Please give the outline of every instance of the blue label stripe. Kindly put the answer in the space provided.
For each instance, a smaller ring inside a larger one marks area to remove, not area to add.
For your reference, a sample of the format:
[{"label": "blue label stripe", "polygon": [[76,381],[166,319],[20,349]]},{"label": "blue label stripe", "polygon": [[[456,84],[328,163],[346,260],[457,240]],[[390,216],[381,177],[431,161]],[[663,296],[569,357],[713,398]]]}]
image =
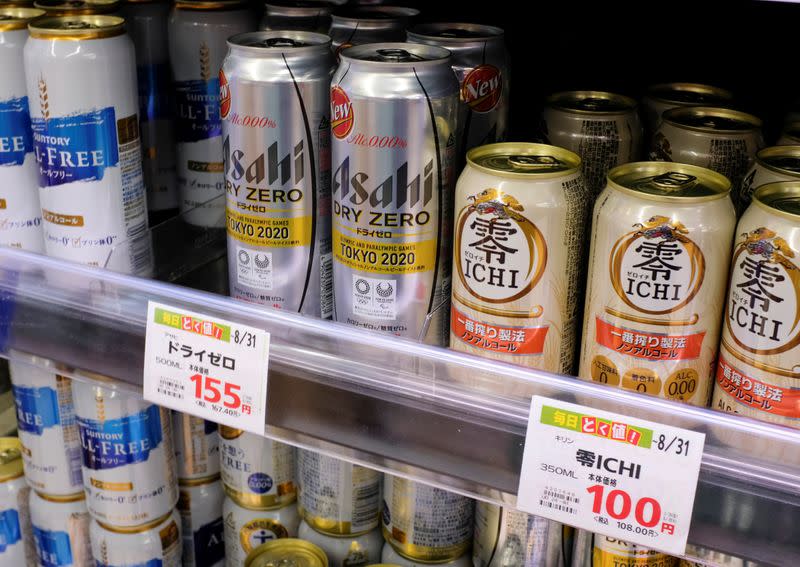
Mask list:
[{"label": "blue label stripe", "polygon": [[169,94],[170,80],[170,68],[168,63],[153,64],[137,66],[138,89],[141,123],[161,119],[166,119],[170,117],[170,99]]},{"label": "blue label stripe", "polygon": [[208,81],[194,80],[173,83],[176,97],[176,136],[178,141],[186,143],[195,142],[216,137],[221,135],[221,123],[219,107],[219,79],[217,78]]},{"label": "blue label stripe", "polygon": [[12,385],[16,408],[18,425],[20,430],[39,436],[48,428],[53,427],[60,424],[60,414],[57,391],[48,387],[32,388]]},{"label": "blue label stripe", "polygon": [[21,531],[18,512],[14,509],[0,510],[0,553],[4,552],[8,546],[14,545],[21,540]]},{"label": "blue label stripe", "polygon": [[26,154],[33,151],[33,146],[27,96],[0,101],[0,166],[23,165]]},{"label": "blue label stripe", "polygon": [[159,406],[151,405],[143,412],[117,419],[102,421],[78,418],[78,423],[83,455],[83,466],[93,470],[104,470],[147,461],[152,450],[156,449],[163,439]]},{"label": "blue label stripe", "polygon": [[40,565],[44,567],[58,567],[72,565],[73,562],[69,535],[67,532],[43,530],[33,525],[33,533]]}]

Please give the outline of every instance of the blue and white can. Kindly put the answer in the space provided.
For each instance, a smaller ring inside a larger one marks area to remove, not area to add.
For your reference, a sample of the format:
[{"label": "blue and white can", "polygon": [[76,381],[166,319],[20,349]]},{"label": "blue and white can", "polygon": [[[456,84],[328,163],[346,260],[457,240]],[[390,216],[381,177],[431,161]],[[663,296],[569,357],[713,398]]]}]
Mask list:
[{"label": "blue and white can", "polygon": [[175,411],[173,415],[173,435],[175,443],[178,477],[181,482],[189,480],[203,480],[207,482],[213,477],[218,477],[220,472],[219,437],[217,424],[198,417]]},{"label": "blue and white can", "polygon": [[223,512],[224,491],[218,477],[210,482],[192,481],[182,481],[180,487],[180,495],[178,506],[182,522],[183,556],[183,567],[223,567],[225,562],[225,552]]},{"label": "blue and white can", "polygon": [[93,555],[95,559],[95,567],[181,567],[182,552],[180,519],[176,509],[172,512],[148,524],[135,528],[120,528],[103,523],[94,518],[90,524],[90,536]]},{"label": "blue and white can", "polygon": [[30,489],[27,485],[23,476],[23,465],[21,457],[21,446],[18,438],[0,437],[0,565],[36,567],[36,553],[33,543],[28,500]]},{"label": "blue and white can", "polygon": [[30,511],[33,535],[39,567],[94,567],[89,537],[89,527],[90,519],[83,494],[63,499],[54,499],[31,490],[30,495]]},{"label": "blue and white can", "polygon": [[170,412],[137,396],[93,384],[73,381],[75,408],[82,447],[84,488],[87,496],[87,507],[93,517],[106,524],[122,528],[140,526],[164,517],[175,507],[178,499],[178,488]]},{"label": "blue and white can", "polygon": [[3,79],[0,83],[0,245],[9,246],[40,253],[44,251],[41,212],[38,194],[38,168],[33,149],[33,141],[29,113],[23,59],[23,48],[28,37],[27,25],[31,20],[44,14],[43,10],[24,8],[5,8],[0,8],[0,67],[3,71]]},{"label": "blue and white can", "polygon": [[13,391],[26,480],[33,489],[54,496],[69,496],[83,493],[81,446],[74,410],[70,379],[56,374],[55,370],[44,370],[41,366],[53,367],[52,361],[29,355],[15,352],[9,363]]}]

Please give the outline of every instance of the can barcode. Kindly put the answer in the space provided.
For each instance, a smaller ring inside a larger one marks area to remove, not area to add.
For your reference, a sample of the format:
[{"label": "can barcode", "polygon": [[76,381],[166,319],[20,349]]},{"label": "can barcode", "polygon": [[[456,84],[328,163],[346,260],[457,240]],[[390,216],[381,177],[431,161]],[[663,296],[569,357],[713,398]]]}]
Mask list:
[{"label": "can barcode", "polygon": [[320,255],[320,296],[321,318],[326,319],[331,318],[333,313],[333,281],[332,258],[332,253],[328,252]]}]

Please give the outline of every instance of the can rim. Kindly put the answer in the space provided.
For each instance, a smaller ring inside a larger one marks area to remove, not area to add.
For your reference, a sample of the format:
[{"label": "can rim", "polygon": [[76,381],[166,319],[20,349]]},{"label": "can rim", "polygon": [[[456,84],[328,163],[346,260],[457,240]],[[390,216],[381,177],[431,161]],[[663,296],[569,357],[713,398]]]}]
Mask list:
[{"label": "can rim", "polygon": [[[420,11],[414,8],[398,6],[379,6],[357,8],[349,11],[332,12],[332,22],[341,23],[364,24],[377,25],[383,23],[394,23],[413,18],[419,15]],[[389,17],[358,17],[360,12],[365,14],[386,13]]]},{"label": "can rim", "polygon": [[108,524],[96,518],[93,519],[98,525],[104,529],[113,533],[126,534],[141,533],[155,528],[170,519],[176,520],[172,515],[176,514],[176,509],[173,510],[155,520],[140,525],[127,527],[115,526]]},{"label": "can rim", "polygon": [[[227,45],[238,52],[242,52],[256,54],[260,57],[277,56],[281,54],[301,54],[322,49],[331,50],[331,40],[329,36],[320,33],[296,30],[264,30],[240,33],[227,38]],[[296,47],[287,47],[282,50],[279,46],[271,47],[248,45],[237,43],[249,37],[259,37],[265,39],[286,39],[309,42],[308,45]]]},{"label": "can rim", "polygon": [[775,214],[796,222],[800,221],[800,213],[794,213],[776,207],[772,204],[781,196],[791,196],[796,197],[800,202],[800,181],[780,181],[766,184],[759,186],[754,192],[752,198],[752,202],[756,204],[771,214]]},{"label": "can rim", "polygon": [[57,503],[69,503],[81,501],[86,499],[85,492],[83,491],[74,494],[62,496],[63,495],[51,495],[34,489],[32,492],[38,497],[45,501]]},{"label": "can rim", "polygon": [[[278,495],[279,494],[265,495],[247,495],[235,490],[223,482],[223,488],[226,496],[238,506],[250,510],[256,510],[263,511],[279,509],[293,503],[297,500],[297,490],[290,494]],[[270,497],[274,499],[274,504],[270,505],[266,505],[262,504],[264,497]]]},{"label": "can rim", "polygon": [[35,0],[34,7],[45,10],[49,15],[56,16],[89,15],[99,15],[111,13],[119,9],[122,3],[121,0],[82,0],[83,5],[76,6],[72,6],[67,3],[71,0],[51,0],[52,3],[45,0]]},{"label": "can rim", "polygon": [[322,549],[310,542],[296,538],[283,538],[273,540],[260,545],[249,552],[244,563],[244,567],[253,567],[259,557],[271,552],[273,548],[284,549],[287,551],[297,553],[302,551],[312,563],[307,567],[328,567],[329,564],[327,556]]},{"label": "can rim", "polygon": [[[760,130],[763,123],[758,117],[741,111],[719,107],[707,106],[676,107],[666,111],[662,115],[662,121],[682,129],[705,133],[724,134],[734,134],[751,133]],[[691,116],[708,116],[724,118],[741,122],[749,127],[741,129],[716,129],[708,127],[684,124],[681,120]]]},{"label": "can rim", "polygon": [[[503,29],[499,27],[487,25],[462,22],[442,22],[438,23],[429,23],[416,25],[407,32],[408,37],[423,38],[443,43],[451,43],[458,44],[474,42],[503,40],[505,33]],[[472,37],[451,37],[435,35],[433,33],[438,29],[457,29],[471,31],[478,31],[485,32],[484,35]]]},{"label": "can rim", "polygon": [[[434,565],[455,560],[465,554],[472,544],[472,540],[468,540],[462,544],[449,546],[457,550],[457,554],[443,554],[439,559],[420,559],[416,556],[405,551],[399,548],[392,536],[391,532],[383,523],[381,526],[382,532],[387,543],[401,558],[418,563]],[[407,543],[403,545],[417,547],[413,544]]]},{"label": "can rim", "polygon": [[309,2],[309,5],[305,6],[292,5],[292,2],[280,3],[282,2],[269,1],[265,3],[265,17],[274,16],[287,16],[310,17],[322,15],[323,16],[330,16],[335,7],[334,4],[323,0],[316,2]]},{"label": "can rim", "polygon": [[205,11],[224,10],[233,7],[244,6],[247,4],[247,0],[176,0],[173,7],[178,10],[195,11]]},{"label": "can rim", "polygon": [[186,487],[188,488],[212,484],[220,480],[221,476],[220,472],[215,474],[203,477],[189,479],[183,478],[178,478],[178,483],[179,487]]},{"label": "can rim", "polygon": [[[82,40],[101,39],[113,37],[125,34],[124,19],[116,16],[100,15],[73,15],[69,16],[60,16],[44,17],[31,22],[28,27],[31,37],[37,39]],[[59,22],[81,22],[97,27],[66,29],[52,26]]]},{"label": "can rim", "polygon": [[[530,181],[541,179],[549,179],[571,175],[580,171],[582,161],[578,155],[564,148],[552,145],[528,142],[504,142],[485,145],[470,149],[467,153],[467,163],[472,167],[480,171],[491,175],[514,179],[522,179]],[[559,158],[563,158],[568,168],[557,171],[546,172],[542,171],[508,171],[495,169],[475,161],[482,157],[494,155],[513,155],[536,156],[548,155]]]},{"label": "can rim", "polygon": [[[402,66],[411,67],[429,67],[445,64],[449,66],[452,56],[450,51],[442,47],[424,44],[403,42],[382,42],[352,46],[340,51],[340,57],[342,61],[347,60],[350,64],[364,65],[372,67],[387,67],[394,70]],[[418,61],[375,61],[359,58],[359,55],[378,52],[380,50],[400,50],[409,52],[425,50],[431,58]]]},{"label": "can rim", "polygon": [[[636,100],[628,96],[608,91],[582,90],[575,90],[571,91],[560,91],[552,94],[547,97],[545,102],[546,106],[566,113],[582,115],[605,115],[609,116],[618,115],[626,115],[636,111],[638,104]],[[620,102],[625,107],[618,110],[596,110],[578,109],[566,106],[560,103],[560,101],[573,100],[578,96],[582,96],[588,98],[604,98]]]},{"label": "can rim", "polygon": [[12,19],[0,20],[0,32],[18,30],[27,28],[30,22],[47,14],[44,10],[38,8],[24,7],[7,7],[0,7],[0,15],[8,16]]},{"label": "can rim", "polygon": [[[655,93],[660,89],[667,92],[685,91],[692,92],[698,92],[704,94],[711,94],[717,96],[720,100],[733,101],[733,93],[727,89],[711,85],[701,83],[681,82],[673,82],[669,83],[659,83],[648,87],[647,92],[645,96],[653,100],[683,106],[694,106],[686,101],[676,100],[667,96],[661,96]],[[674,88],[676,87],[686,87],[684,88]]]},{"label": "can rim", "polygon": [[380,513],[376,511],[375,520],[375,525],[368,529],[357,531],[346,531],[343,525],[349,522],[335,521],[336,528],[326,528],[321,526],[330,524],[329,522],[320,516],[316,516],[303,507],[298,499],[297,511],[300,517],[304,521],[315,531],[324,535],[341,539],[359,537],[372,532],[380,525]]},{"label": "can rim", "polygon": [[[729,196],[732,186],[730,181],[724,176],[712,170],[699,166],[674,162],[654,161],[642,161],[624,164],[611,169],[607,176],[607,186],[613,189],[645,200],[678,203],[695,203],[718,200]],[[656,175],[669,172],[686,173],[710,182],[718,187],[711,187],[716,191],[710,195],[694,196],[668,195],[670,194],[659,195],[649,194],[624,185],[616,181],[622,176],[633,172],[650,173]]]},{"label": "can rim", "polygon": [[800,172],[788,170],[771,164],[764,160],[769,157],[796,157],[800,160],[800,145],[779,145],[763,148],[756,153],[755,159],[757,164],[764,168],[774,172],[795,177],[800,178]]}]

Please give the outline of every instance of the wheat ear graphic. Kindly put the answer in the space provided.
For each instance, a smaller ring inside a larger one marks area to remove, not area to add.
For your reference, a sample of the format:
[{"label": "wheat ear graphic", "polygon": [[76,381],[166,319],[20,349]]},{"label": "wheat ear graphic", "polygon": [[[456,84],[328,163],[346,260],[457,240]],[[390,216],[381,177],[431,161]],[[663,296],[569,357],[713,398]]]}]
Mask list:
[{"label": "wheat ear graphic", "polygon": [[201,77],[203,81],[208,81],[211,77],[210,52],[209,48],[204,41],[200,46],[200,63]]},{"label": "wheat ear graphic", "polygon": [[38,82],[39,92],[39,96],[40,108],[44,119],[47,120],[49,119],[49,106],[47,89],[47,85],[42,76]]},{"label": "wheat ear graphic", "polygon": [[105,412],[104,397],[99,394],[95,396],[97,414],[98,416],[98,420],[102,422],[106,420]]}]

